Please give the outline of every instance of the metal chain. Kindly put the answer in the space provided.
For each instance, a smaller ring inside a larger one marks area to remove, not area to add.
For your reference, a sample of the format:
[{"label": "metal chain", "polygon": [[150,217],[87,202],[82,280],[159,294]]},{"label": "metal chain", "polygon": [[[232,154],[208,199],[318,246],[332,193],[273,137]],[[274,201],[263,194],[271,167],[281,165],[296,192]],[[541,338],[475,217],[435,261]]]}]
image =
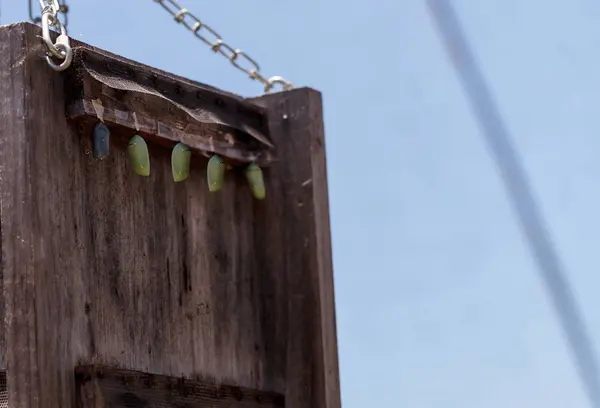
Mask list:
[{"label": "metal chain", "polygon": [[[39,0],[40,5],[42,10],[40,20],[42,27],[42,37],[47,49],[46,56],[46,60],[50,67],[56,71],[64,71],[70,66],[73,58],[73,54],[66,28],[58,18],[58,13],[65,9],[64,4],[62,8],[57,0]],[[49,32],[52,26],[60,33],[55,42],[53,42]],[[62,60],[58,65],[53,61],[53,57]],[[30,18],[31,16],[31,8],[30,10]],[[37,18],[32,21],[37,21]]]},{"label": "metal chain", "polygon": [[[63,21],[62,23],[66,30],[67,29],[68,23],[68,17],[69,7],[66,3],[66,0],[59,0],[59,10],[63,16]],[[33,0],[29,0],[28,3],[29,19],[35,24],[41,24],[41,16],[34,17],[33,12]]]},{"label": "metal chain", "polygon": [[[239,49],[235,49],[225,42],[219,34],[211,27],[204,23],[187,9],[183,8],[174,0],[154,0],[173,16],[176,22],[185,26],[199,39],[209,46],[212,51],[220,54],[229,60],[234,67],[247,74],[250,79],[259,81],[263,85],[266,93],[270,92],[277,86],[281,86],[285,91],[294,88],[292,83],[280,76],[265,77],[261,74],[259,64],[247,54]],[[71,65],[73,54],[72,49],[69,44],[69,38],[67,33],[68,15],[69,8],[65,0],[39,0],[42,11],[41,16],[34,17],[32,4],[33,0],[29,0],[29,16],[32,22],[42,25],[43,40],[48,50],[46,58],[49,65],[56,71],[63,71]],[[55,28],[60,34],[54,44],[50,36],[50,27]],[[59,65],[54,62],[53,57],[63,60]],[[64,17],[64,22],[60,21],[58,17],[60,12]]]},{"label": "metal chain", "polygon": [[294,88],[293,84],[282,77],[278,76],[267,78],[260,73],[260,68],[257,62],[244,52],[239,49],[234,49],[230,45],[223,41],[222,37],[212,28],[193,15],[188,9],[183,8],[174,0],[154,0],[175,18],[176,22],[183,25],[191,31],[199,39],[209,46],[213,52],[220,54],[229,60],[234,67],[247,74],[250,79],[259,81],[264,87],[266,94],[279,84],[285,91]]}]

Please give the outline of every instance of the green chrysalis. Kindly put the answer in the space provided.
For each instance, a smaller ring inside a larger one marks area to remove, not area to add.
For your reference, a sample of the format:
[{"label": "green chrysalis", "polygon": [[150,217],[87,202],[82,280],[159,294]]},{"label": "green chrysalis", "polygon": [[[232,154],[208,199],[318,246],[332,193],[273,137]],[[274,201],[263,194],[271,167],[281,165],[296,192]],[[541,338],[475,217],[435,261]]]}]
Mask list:
[{"label": "green chrysalis", "polygon": [[148,148],[146,143],[144,139],[138,135],[134,135],[130,140],[128,146],[128,151],[130,159],[131,164],[135,173],[141,176],[146,176],[146,177],[150,175],[150,164]]},{"label": "green chrysalis", "polygon": [[245,175],[249,185],[252,194],[256,199],[261,200],[265,198],[266,192],[264,180],[263,173],[260,167],[253,163],[252,163],[245,169]]},{"label": "green chrysalis", "polygon": [[223,187],[225,174],[226,165],[218,155],[214,155],[208,160],[207,171],[207,180],[210,193],[211,192],[215,192],[219,190]]},{"label": "green chrysalis", "polygon": [[191,152],[188,146],[182,143],[178,143],[173,149],[171,159],[173,181],[177,182],[181,182],[187,179],[189,175],[190,167],[191,156]]}]

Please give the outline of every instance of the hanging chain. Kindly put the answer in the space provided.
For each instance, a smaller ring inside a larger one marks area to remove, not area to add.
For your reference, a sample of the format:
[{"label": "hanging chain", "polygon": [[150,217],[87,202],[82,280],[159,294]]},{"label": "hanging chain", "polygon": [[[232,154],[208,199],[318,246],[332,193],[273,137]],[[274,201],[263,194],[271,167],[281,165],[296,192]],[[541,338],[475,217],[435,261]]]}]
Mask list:
[{"label": "hanging chain", "polygon": [[[66,5],[66,0],[59,1],[59,10],[63,16],[63,21],[62,23],[66,30],[68,26],[68,16],[69,8],[67,4]],[[34,0],[28,0],[28,4],[29,18],[34,24],[41,24],[41,16],[34,17],[33,12],[33,4],[32,4]]]},{"label": "hanging chain", "polygon": [[[39,0],[42,10],[40,20],[42,27],[42,38],[47,48],[46,59],[50,67],[56,71],[63,71],[68,68],[71,64],[73,56],[73,52],[70,46],[69,39],[65,25],[62,24],[58,17],[58,13],[62,11],[68,11],[66,5],[61,6],[57,0]],[[54,44],[50,35],[50,28],[53,27],[60,33]],[[53,57],[63,61],[57,65],[53,60]]]},{"label": "hanging chain", "polygon": [[[183,8],[174,0],[154,0],[175,18],[176,22],[185,26],[199,39],[209,46],[212,51],[220,54],[229,60],[233,66],[248,75],[250,79],[259,81],[264,87],[264,91],[268,93],[277,86],[281,86],[285,91],[294,88],[292,83],[280,76],[266,77],[261,74],[259,64],[247,54],[239,49],[235,49],[225,42],[219,34],[211,27],[200,20],[187,9]],[[42,27],[43,40],[48,50],[46,58],[49,65],[56,71],[62,71],[68,68],[72,62],[73,54],[69,42],[69,38],[67,34],[68,14],[69,9],[65,0],[39,0],[42,11],[41,16],[34,17],[32,4],[33,0],[29,0],[29,18],[35,23],[41,23]],[[54,44],[50,37],[50,30],[53,26],[60,34]],[[58,17],[59,12],[64,16],[64,22],[60,21]],[[53,57],[63,61],[59,64],[54,63]]]},{"label": "hanging chain", "polygon": [[222,37],[212,28],[193,15],[188,9],[183,8],[174,0],[154,0],[173,16],[177,23],[183,24],[187,28],[199,39],[209,46],[213,52],[220,54],[229,60],[234,67],[247,74],[250,79],[259,81],[263,85],[266,94],[279,84],[285,91],[294,88],[293,84],[282,77],[278,76],[267,78],[260,73],[260,68],[257,62],[244,52],[239,49],[234,49],[230,45],[223,41]]}]

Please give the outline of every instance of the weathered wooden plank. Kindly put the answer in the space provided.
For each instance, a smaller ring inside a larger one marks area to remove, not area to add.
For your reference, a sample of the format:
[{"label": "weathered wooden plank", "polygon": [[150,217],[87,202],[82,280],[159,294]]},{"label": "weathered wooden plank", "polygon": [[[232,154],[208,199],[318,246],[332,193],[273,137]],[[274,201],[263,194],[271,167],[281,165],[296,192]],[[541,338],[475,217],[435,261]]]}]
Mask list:
[{"label": "weathered wooden plank", "polygon": [[11,28],[22,43],[11,47],[11,74],[6,80],[20,105],[9,113],[12,132],[2,132],[1,149],[2,237],[4,283],[8,292],[8,366],[11,407],[70,407],[74,402],[73,368],[78,362],[106,364],[168,375],[213,375],[216,380],[262,390],[276,390],[282,374],[273,368],[279,358],[265,349],[263,338],[274,336],[275,323],[265,315],[274,309],[283,309],[285,303],[276,304],[265,281],[275,279],[279,271],[256,263],[254,258],[265,249],[253,240],[253,210],[261,204],[253,201],[242,175],[231,171],[223,191],[211,196],[206,187],[205,162],[193,161],[189,182],[176,184],[171,181],[170,150],[151,144],[152,172],[149,178],[136,177],[131,170],[126,152],[127,136],[116,132],[110,156],[99,163],[89,153],[89,139],[65,121],[64,77],[46,67],[37,27],[24,23]]},{"label": "weathered wooden plank", "polygon": [[[278,176],[270,178],[270,198],[265,204],[265,211],[270,217],[258,218],[264,222],[271,222],[269,226],[264,225],[264,235],[259,240],[273,244],[280,242],[281,247],[271,247],[270,256],[277,252],[282,254],[284,264],[280,265],[271,259],[270,266],[281,271],[288,305],[288,316],[277,321],[287,327],[286,364],[286,406],[296,408],[312,407],[329,408],[341,407],[338,360],[328,195],[322,100],[320,92],[307,87],[251,99],[255,103],[268,108],[270,132],[282,161],[269,170]],[[279,226],[273,219],[281,220]]]},{"label": "weathered wooden plank", "polygon": [[136,371],[115,369],[107,366],[79,366],[75,370],[77,389],[77,408],[127,408],[134,407],[157,408],[202,408],[206,407],[221,408],[283,408],[285,404],[285,397],[281,394],[261,391],[243,387],[218,384],[213,381],[205,379],[190,379],[171,377]]},{"label": "weathered wooden plank", "polygon": [[[8,370],[16,375],[8,376],[7,380],[11,385],[11,391],[22,394],[22,403],[16,405],[17,401],[13,398],[10,406],[18,408],[28,406],[27,402],[40,397],[36,389],[27,390],[30,383],[30,373],[37,373],[37,360],[35,354],[19,353],[16,359],[11,351],[15,349],[23,350],[22,344],[35,336],[33,327],[35,294],[34,263],[32,253],[28,249],[36,230],[35,225],[36,221],[27,217],[32,211],[35,205],[29,198],[30,187],[26,163],[30,158],[26,142],[27,126],[25,106],[27,85],[25,76],[26,42],[23,26],[11,25],[0,28],[0,109],[0,197],[2,219],[0,223],[2,258],[1,284],[3,289],[0,301],[0,316],[3,330],[0,334],[0,355]],[[4,213],[15,217],[14,222],[6,222]]]},{"label": "weathered wooden plank", "polygon": [[2,238],[2,271],[5,297],[8,380],[11,408],[75,407],[74,366],[96,364],[186,378],[211,377],[218,383],[284,394],[287,406],[298,408],[339,408],[339,393],[327,196],[320,95],[311,89],[299,89],[249,101],[267,107],[271,139],[279,156],[265,172],[267,200],[253,201],[243,176],[239,170],[228,171],[225,188],[215,195],[206,189],[206,159],[194,158],[188,181],[176,184],[171,180],[170,150],[150,137],[151,177],[136,177],[130,168],[126,150],[130,128],[115,126],[111,154],[101,162],[92,157],[89,125],[67,120],[65,87],[70,75],[58,74],[46,66],[38,28],[28,23],[0,28],[0,33],[10,44],[0,67],[0,85],[3,95],[12,95],[10,104],[1,98],[3,119],[0,123],[0,223]]},{"label": "weathered wooden plank", "polygon": [[[4,56],[0,60],[0,94],[5,96],[0,98],[0,137],[5,134],[18,133],[24,134],[24,130],[18,129],[24,127],[23,121],[16,122],[14,114],[19,112],[23,100],[23,96],[19,94],[20,88],[24,85],[18,82],[19,78],[9,78],[11,67],[18,59],[18,51],[17,47],[21,45],[22,38],[18,34],[16,39],[14,33],[9,30],[0,30],[0,53]],[[5,309],[6,296],[4,292],[4,287],[3,268],[0,268],[0,369],[4,368],[6,348]],[[2,227],[0,223],[0,232]]]},{"label": "weathered wooden plank", "polygon": [[[175,122],[172,118],[158,119],[154,116],[149,116],[130,110],[122,110],[104,106],[107,102],[101,103],[102,99],[94,100],[81,99],[67,107],[67,115],[81,126],[85,126],[88,130],[97,124],[100,120],[108,125],[117,126],[117,132],[121,134],[140,134],[145,138],[163,146],[172,148],[178,142],[185,143],[189,148],[202,156],[207,157],[213,154],[218,154],[232,164],[236,165],[253,162],[264,167],[268,166],[274,159],[274,153],[270,150],[256,148],[256,143],[252,141],[247,142],[251,148],[240,149],[239,140],[247,140],[247,136],[240,131],[229,129],[223,126],[199,124],[193,125],[186,122]],[[87,136],[90,132],[81,132]]]},{"label": "weathered wooden plank", "polygon": [[204,154],[216,153],[235,162],[247,163],[256,161],[266,166],[273,158],[273,145],[268,136],[266,110],[238,98],[201,86],[178,80],[172,76],[146,66],[84,46],[75,46],[73,64],[65,76],[67,113],[70,118],[97,122],[101,120],[109,124],[124,127],[133,133],[142,132],[159,143],[171,147],[179,141],[186,143],[191,149]]}]

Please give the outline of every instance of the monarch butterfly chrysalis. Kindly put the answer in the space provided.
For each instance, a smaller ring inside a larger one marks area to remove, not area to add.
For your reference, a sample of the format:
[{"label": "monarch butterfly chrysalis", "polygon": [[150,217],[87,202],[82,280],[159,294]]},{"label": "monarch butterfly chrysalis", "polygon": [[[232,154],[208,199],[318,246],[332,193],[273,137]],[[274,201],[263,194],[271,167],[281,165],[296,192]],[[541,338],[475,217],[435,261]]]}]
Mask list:
[{"label": "monarch butterfly chrysalis", "polygon": [[253,163],[252,163],[245,169],[245,175],[249,185],[252,194],[256,199],[261,200],[265,198],[266,192],[264,180],[263,173],[260,167]]},{"label": "monarch butterfly chrysalis", "polygon": [[130,140],[128,146],[128,151],[130,159],[131,164],[135,173],[141,176],[146,176],[146,177],[150,175],[150,164],[148,148],[146,143],[144,139],[138,135],[134,135]]},{"label": "monarch butterfly chrysalis", "polygon": [[172,172],[173,180],[176,182],[181,182],[187,179],[189,175],[191,158],[191,152],[188,146],[182,143],[178,143],[173,149],[171,159]]},{"label": "monarch butterfly chrysalis", "polygon": [[219,190],[223,187],[225,174],[226,165],[218,155],[214,155],[208,160],[207,171],[207,177],[208,187],[210,192],[215,192]]},{"label": "monarch butterfly chrysalis", "polygon": [[94,158],[98,159],[102,159],[108,156],[109,153],[110,131],[104,123],[100,122],[95,126],[93,133],[93,154]]}]

